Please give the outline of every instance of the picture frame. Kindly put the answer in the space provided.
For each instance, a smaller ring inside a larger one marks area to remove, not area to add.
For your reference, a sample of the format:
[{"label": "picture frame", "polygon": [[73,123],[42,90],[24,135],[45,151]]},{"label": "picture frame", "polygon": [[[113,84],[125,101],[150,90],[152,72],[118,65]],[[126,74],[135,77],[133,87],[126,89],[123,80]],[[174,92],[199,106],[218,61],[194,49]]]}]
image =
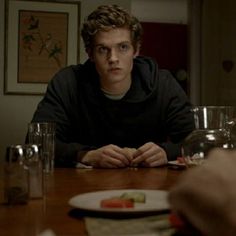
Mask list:
[{"label": "picture frame", "polygon": [[52,1],[44,0],[5,0],[5,43],[4,76],[4,94],[10,94],[33,95],[43,95],[46,91],[47,85],[50,80],[59,70],[66,66],[79,63],[79,42],[80,12],[80,2],[76,1],[71,2],[59,0]]}]

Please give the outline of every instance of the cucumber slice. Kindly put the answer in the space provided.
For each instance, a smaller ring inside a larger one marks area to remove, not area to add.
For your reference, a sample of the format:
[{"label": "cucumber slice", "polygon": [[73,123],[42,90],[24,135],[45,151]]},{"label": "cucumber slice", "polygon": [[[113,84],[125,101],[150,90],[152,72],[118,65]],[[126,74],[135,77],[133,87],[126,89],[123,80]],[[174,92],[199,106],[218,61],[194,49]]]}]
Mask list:
[{"label": "cucumber slice", "polygon": [[145,194],[141,192],[126,192],[124,193],[119,197],[123,199],[128,199],[134,201],[132,202],[141,203],[145,203],[146,197],[145,199]]}]

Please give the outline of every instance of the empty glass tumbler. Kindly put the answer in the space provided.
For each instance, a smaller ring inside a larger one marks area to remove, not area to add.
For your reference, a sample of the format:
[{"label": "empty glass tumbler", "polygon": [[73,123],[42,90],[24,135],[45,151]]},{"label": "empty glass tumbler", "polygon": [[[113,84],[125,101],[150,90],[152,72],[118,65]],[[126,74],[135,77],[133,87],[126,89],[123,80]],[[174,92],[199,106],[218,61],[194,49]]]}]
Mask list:
[{"label": "empty glass tumbler", "polygon": [[51,122],[36,122],[28,124],[28,139],[30,144],[36,144],[40,146],[41,146],[41,150],[43,166],[43,169],[45,173],[49,173],[53,172],[54,166],[54,159],[55,139],[55,123]]}]

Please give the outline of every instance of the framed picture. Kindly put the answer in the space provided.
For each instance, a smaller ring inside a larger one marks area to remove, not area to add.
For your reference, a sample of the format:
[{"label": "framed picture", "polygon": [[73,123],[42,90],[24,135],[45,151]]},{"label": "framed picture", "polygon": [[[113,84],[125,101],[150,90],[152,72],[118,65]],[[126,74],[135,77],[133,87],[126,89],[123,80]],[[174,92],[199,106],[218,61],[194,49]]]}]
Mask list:
[{"label": "framed picture", "polygon": [[80,2],[72,2],[59,0],[53,1],[47,1],[39,0],[35,1],[29,0],[5,0],[5,71],[5,80],[4,82],[5,94],[22,94],[37,95],[44,94],[46,90],[47,84],[56,72],[68,65],[79,63],[79,36],[80,14]]}]

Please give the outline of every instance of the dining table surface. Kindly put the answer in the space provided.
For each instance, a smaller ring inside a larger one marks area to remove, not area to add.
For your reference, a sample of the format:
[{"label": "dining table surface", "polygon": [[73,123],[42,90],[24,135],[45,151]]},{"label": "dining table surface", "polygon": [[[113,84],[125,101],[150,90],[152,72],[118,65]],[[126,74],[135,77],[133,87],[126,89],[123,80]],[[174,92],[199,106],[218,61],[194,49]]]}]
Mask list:
[{"label": "dining table surface", "polygon": [[[85,193],[106,190],[134,189],[155,190],[168,190],[175,184],[178,179],[186,170],[173,169],[167,166],[155,168],[133,168],[115,169],[59,168],[55,168],[52,174],[45,174],[44,188],[45,192],[44,197],[40,199],[30,199],[28,203],[23,205],[7,205],[1,196],[0,217],[0,235],[5,236],[36,236],[48,229],[52,230],[56,236],[70,236],[87,235],[83,214],[75,214],[76,210],[68,204],[69,199],[77,195]],[[0,188],[0,194],[3,195],[3,181],[1,181]]]}]

